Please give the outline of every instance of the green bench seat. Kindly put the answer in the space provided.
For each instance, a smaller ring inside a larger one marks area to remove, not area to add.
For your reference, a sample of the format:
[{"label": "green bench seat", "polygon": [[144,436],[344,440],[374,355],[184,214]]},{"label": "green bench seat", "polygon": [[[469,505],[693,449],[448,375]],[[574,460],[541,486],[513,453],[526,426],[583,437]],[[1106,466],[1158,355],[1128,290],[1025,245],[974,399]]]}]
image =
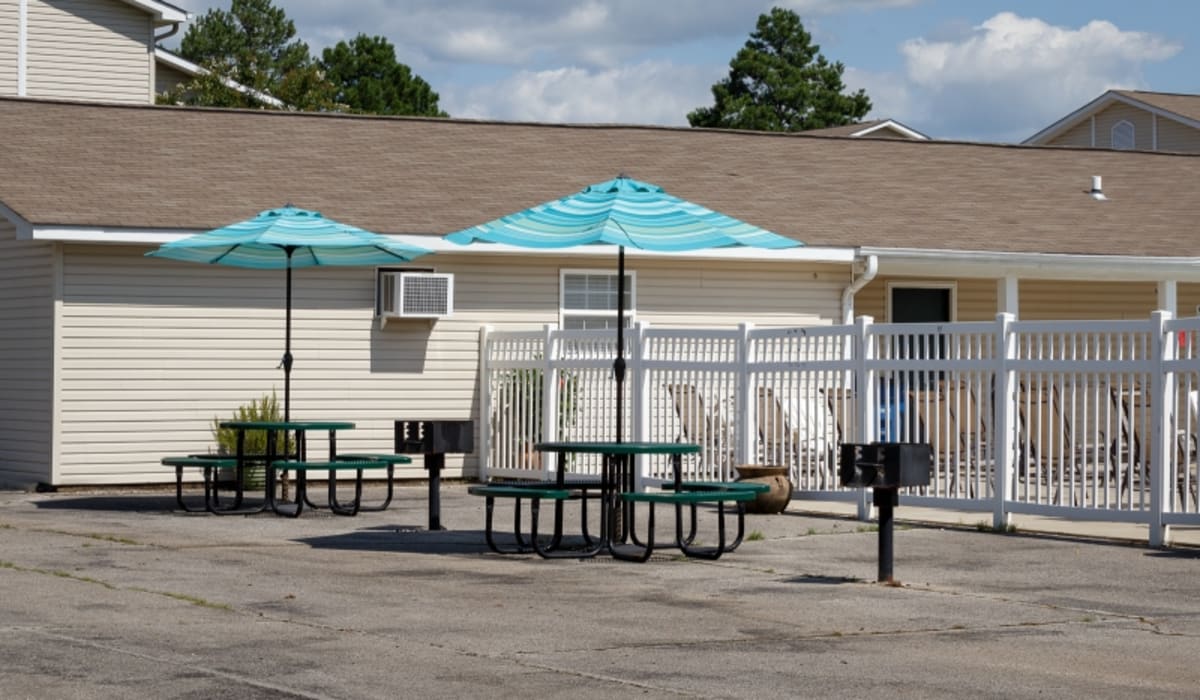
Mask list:
[{"label": "green bench seat", "polygon": [[[468,487],[468,494],[485,497],[485,538],[490,550],[502,554],[520,554],[534,552],[544,558],[560,558],[592,556],[599,551],[600,545],[584,533],[586,549],[580,550],[561,549],[561,537],[560,520],[556,517],[555,533],[548,543],[541,543],[538,533],[540,505],[542,499],[552,500],[559,504],[566,500],[579,497],[579,493],[568,484],[561,486],[554,483],[543,482],[537,483],[489,484]],[[494,519],[495,503],[498,498],[513,500],[513,531],[515,546],[505,547],[497,542],[494,535]],[[521,503],[524,499],[530,501],[530,536],[528,541],[523,537],[521,523]]]},{"label": "green bench seat", "polygon": [[[644,544],[638,543],[635,536],[633,544],[613,545],[613,556],[625,560],[643,562],[649,559],[654,549],[655,509],[656,504],[667,504],[675,507],[676,519],[676,545],[686,556],[712,560],[718,559],[725,552],[736,548],[741,541],[744,530],[744,502],[754,500],[757,492],[749,488],[712,488],[707,489],[630,492],[622,493],[621,498],[629,504],[644,503],[649,505],[646,540]],[[698,547],[692,545],[695,533],[696,506],[700,504],[713,504],[717,506],[718,524],[718,543],[711,547]],[[738,535],[732,543],[726,543],[725,512],[725,503],[738,503]],[[692,532],[685,536],[682,526],[682,506],[692,507]]]},{"label": "green bench seat", "polygon": [[[679,490],[696,491],[730,491],[737,490],[748,491],[756,495],[770,491],[770,484],[757,482],[699,481],[683,481],[679,486]],[[744,502],[738,502],[738,509],[737,532],[735,538],[725,546],[725,552],[733,552],[740,544],[744,536],[745,524],[745,506]],[[692,503],[690,507],[690,532],[682,539],[689,544],[693,541],[697,528],[697,514],[696,503]],[[677,528],[682,528],[682,521],[681,508],[677,508]],[[671,490],[676,488],[674,483],[668,482],[662,485],[662,489]]]},{"label": "green bench seat", "polygon": [[[682,481],[678,490],[693,491],[721,491],[744,490],[757,494],[769,492],[770,488],[769,484],[753,482],[694,481]],[[675,489],[674,483],[669,482],[662,485],[663,489]]]},{"label": "green bench seat", "polygon": [[[323,472],[327,473],[328,493],[328,507],[335,514],[349,516],[357,515],[362,509],[362,497],[363,471],[381,469],[391,470],[392,466],[388,461],[377,459],[356,459],[325,461],[277,460],[270,465],[273,472],[295,472],[295,499],[290,508],[275,499],[272,477],[272,485],[267,488],[267,502],[275,513],[292,517],[298,517],[305,506],[316,507],[308,498],[307,489],[307,476],[309,472]],[[356,471],[354,500],[348,504],[344,504],[339,501],[337,493],[337,472],[351,470]]]},{"label": "green bench seat", "polygon": [[337,461],[382,461],[387,464],[386,477],[386,495],[382,503],[371,505],[360,505],[359,512],[375,512],[387,509],[392,501],[394,490],[394,479],[395,471],[394,466],[398,464],[405,465],[413,463],[410,455],[386,453],[340,453],[335,456]]},{"label": "green bench seat", "polygon": [[[175,468],[176,500],[180,508],[186,512],[205,512],[211,510],[210,493],[216,478],[215,472],[219,469],[234,469],[237,465],[237,459],[230,457],[224,457],[212,455],[189,455],[185,456],[170,456],[161,458],[161,465]],[[184,500],[182,491],[183,473],[186,468],[197,468],[203,471],[205,495],[205,508],[190,507]]]}]

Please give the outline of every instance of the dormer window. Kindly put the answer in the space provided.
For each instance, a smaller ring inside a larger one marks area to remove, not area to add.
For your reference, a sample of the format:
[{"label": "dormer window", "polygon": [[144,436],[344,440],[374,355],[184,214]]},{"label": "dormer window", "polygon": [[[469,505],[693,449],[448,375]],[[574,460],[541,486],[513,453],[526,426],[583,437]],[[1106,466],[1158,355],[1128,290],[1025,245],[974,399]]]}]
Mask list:
[{"label": "dormer window", "polygon": [[1131,150],[1135,148],[1135,129],[1133,124],[1125,119],[1113,125],[1111,132],[1111,147],[1115,150]]}]

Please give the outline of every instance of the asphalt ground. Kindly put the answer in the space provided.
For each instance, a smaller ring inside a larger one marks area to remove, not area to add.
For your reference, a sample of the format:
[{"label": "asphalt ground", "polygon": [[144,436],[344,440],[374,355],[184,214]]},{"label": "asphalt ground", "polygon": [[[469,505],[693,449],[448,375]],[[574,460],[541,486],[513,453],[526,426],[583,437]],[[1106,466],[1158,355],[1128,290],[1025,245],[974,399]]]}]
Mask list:
[{"label": "asphalt ground", "polygon": [[[901,506],[895,536],[895,585],[876,583],[878,532],[871,525],[795,500],[784,514],[747,516],[748,539],[738,550],[712,562],[685,559],[667,548],[642,565],[600,558],[555,560],[493,554],[484,546],[482,501],[460,484],[443,485],[441,531],[428,531],[425,485],[401,486],[390,510],[348,517],[306,511],[298,520],[269,515],[223,517],[177,512],[172,492],[155,491],[0,492],[0,696],[7,698],[400,698],[606,697],[803,698],[1195,698],[1200,696],[1200,548],[1186,544],[1161,551],[1120,539],[1100,525],[1068,534],[990,532],[978,515],[936,523],[909,523]],[[713,541],[712,511],[702,511],[700,539]],[[671,519],[659,514],[659,537],[666,538]]]}]

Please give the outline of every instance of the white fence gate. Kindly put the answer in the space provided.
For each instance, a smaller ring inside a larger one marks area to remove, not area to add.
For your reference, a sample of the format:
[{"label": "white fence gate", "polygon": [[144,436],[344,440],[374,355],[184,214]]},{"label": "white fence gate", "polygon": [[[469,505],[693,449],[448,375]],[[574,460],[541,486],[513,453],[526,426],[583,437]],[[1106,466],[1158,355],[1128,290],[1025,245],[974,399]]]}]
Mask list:
[{"label": "white fence gate", "polygon": [[[935,463],[930,486],[902,492],[903,503],[992,513],[994,526],[1004,527],[1013,513],[1148,524],[1151,544],[1167,543],[1170,524],[1200,525],[1197,454],[1200,406],[1200,317],[1175,320],[1162,311],[1143,321],[1028,322],[1001,313],[994,322],[927,324],[877,324],[865,316],[850,326],[755,329],[657,329],[638,324],[627,336],[626,434],[630,440],[681,441],[701,444],[702,453],[685,459],[686,479],[731,480],[739,463],[788,465],[797,498],[856,501],[863,519],[869,512],[865,490],[840,488],[837,475],[838,445],[845,442],[906,441],[931,443]],[[542,440],[611,440],[615,432],[614,333],[547,329],[536,332],[483,332],[481,336],[481,448],[483,477],[548,478],[560,466],[531,448]],[[642,485],[667,479],[669,464],[647,458],[637,466]],[[570,474],[598,475],[599,460],[581,455],[562,467]]]}]

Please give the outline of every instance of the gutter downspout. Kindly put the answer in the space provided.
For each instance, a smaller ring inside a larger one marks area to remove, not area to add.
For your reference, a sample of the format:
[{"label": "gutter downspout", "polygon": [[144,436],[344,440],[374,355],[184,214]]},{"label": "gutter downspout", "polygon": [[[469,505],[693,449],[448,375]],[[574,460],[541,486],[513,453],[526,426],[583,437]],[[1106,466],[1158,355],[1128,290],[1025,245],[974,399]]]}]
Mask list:
[{"label": "gutter downspout", "polygon": [[181,23],[175,22],[165,34],[157,35],[153,37],[155,45],[157,45],[162,41],[178,33]]},{"label": "gutter downspout", "polygon": [[860,277],[854,280],[842,291],[842,324],[849,325],[853,323],[854,305],[854,295],[874,279],[878,272],[878,258],[874,255],[868,255],[865,259],[865,268]]}]

